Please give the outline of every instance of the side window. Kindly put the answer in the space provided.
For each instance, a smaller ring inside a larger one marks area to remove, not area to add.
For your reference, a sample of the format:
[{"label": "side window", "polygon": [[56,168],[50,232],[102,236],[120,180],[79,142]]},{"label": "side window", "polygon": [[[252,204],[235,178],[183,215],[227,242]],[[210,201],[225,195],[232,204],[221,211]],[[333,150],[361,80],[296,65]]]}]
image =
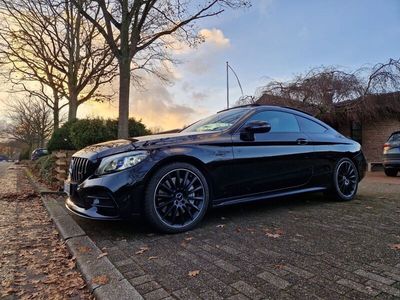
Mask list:
[{"label": "side window", "polygon": [[254,114],[248,121],[264,121],[268,122],[271,126],[271,132],[300,132],[300,128],[295,116],[289,113],[277,111],[265,111]]},{"label": "side window", "polygon": [[297,116],[298,121],[300,126],[301,131],[305,133],[322,133],[326,131],[328,129],[323,126],[313,121],[303,117]]},{"label": "side window", "polygon": [[395,142],[400,141],[400,133],[395,133],[393,134],[392,134],[388,141],[391,142]]}]

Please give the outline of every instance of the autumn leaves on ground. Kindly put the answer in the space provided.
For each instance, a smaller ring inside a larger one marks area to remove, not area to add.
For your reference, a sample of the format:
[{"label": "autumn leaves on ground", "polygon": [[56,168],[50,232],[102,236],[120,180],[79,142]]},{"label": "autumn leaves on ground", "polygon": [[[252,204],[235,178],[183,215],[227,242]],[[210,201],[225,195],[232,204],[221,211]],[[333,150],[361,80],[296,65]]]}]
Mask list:
[{"label": "autumn leaves on ground", "polygon": [[[92,298],[81,275],[76,267],[75,259],[71,257],[65,245],[61,240],[38,195],[32,189],[26,177],[23,169],[19,168],[15,170],[2,170],[0,181],[0,238],[0,298],[9,296],[11,300],[15,296],[20,299],[46,298],[57,299],[73,298],[78,299],[88,299]],[[3,164],[2,169],[6,167]]]}]

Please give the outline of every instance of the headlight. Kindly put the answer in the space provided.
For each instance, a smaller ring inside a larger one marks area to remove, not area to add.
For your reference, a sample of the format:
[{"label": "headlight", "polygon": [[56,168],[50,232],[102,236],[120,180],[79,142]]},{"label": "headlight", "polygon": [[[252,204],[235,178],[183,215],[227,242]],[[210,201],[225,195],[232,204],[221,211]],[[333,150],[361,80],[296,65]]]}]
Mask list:
[{"label": "headlight", "polygon": [[133,151],[131,152],[123,153],[104,158],[101,162],[100,165],[96,171],[96,175],[101,175],[115,172],[123,170],[132,167],[136,165],[142,161],[148,156],[148,152],[144,151]]}]

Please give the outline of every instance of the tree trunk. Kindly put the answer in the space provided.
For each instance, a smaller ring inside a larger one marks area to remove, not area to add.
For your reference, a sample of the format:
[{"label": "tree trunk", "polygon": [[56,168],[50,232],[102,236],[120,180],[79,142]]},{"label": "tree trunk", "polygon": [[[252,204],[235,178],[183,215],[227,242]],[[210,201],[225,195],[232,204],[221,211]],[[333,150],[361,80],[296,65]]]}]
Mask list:
[{"label": "tree trunk", "polygon": [[77,117],[78,102],[78,98],[76,94],[74,93],[70,93],[69,106],[69,108],[68,121],[72,121],[76,119]]},{"label": "tree trunk", "polygon": [[53,90],[54,99],[53,112],[53,129],[54,131],[58,129],[59,127],[59,115],[60,111],[59,104],[59,98],[57,92]]},{"label": "tree trunk", "polygon": [[121,58],[119,61],[120,78],[119,89],[119,111],[118,134],[118,138],[128,138],[129,136],[128,126],[129,120],[129,109],[130,87],[130,61],[129,57],[127,58]]},{"label": "tree trunk", "polygon": [[130,76],[130,67],[131,63],[130,52],[130,47],[129,30],[130,24],[128,16],[129,10],[128,0],[122,0],[121,3],[122,13],[122,17],[120,33],[120,55],[118,58],[119,70],[120,74],[119,91],[119,110],[118,133],[118,138],[128,138],[129,132],[128,128],[129,118],[129,112]]},{"label": "tree trunk", "polygon": [[57,130],[59,127],[59,109],[58,106],[56,110],[56,107],[54,107],[53,114],[53,130]]}]

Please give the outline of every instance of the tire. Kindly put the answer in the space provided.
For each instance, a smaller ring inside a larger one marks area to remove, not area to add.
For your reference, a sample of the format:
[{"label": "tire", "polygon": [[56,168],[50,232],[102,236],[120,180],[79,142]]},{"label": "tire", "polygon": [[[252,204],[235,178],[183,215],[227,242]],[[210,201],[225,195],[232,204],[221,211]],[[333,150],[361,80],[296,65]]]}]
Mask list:
[{"label": "tire", "polygon": [[384,171],[386,175],[387,176],[392,177],[396,177],[398,172],[398,170],[397,169],[389,168],[385,168]]},{"label": "tire", "polygon": [[169,164],[157,170],[150,180],[146,187],[144,205],[144,214],[148,222],[157,230],[166,233],[178,233],[190,230],[197,226],[204,216],[207,210],[210,196],[209,187],[206,179],[200,170],[190,164],[178,162]]},{"label": "tire", "polygon": [[357,169],[354,163],[350,159],[346,158],[341,158],[336,164],[333,174],[332,184],[332,188],[328,191],[327,195],[335,200],[342,201],[348,201],[353,200],[356,194],[358,189],[359,177]]}]

